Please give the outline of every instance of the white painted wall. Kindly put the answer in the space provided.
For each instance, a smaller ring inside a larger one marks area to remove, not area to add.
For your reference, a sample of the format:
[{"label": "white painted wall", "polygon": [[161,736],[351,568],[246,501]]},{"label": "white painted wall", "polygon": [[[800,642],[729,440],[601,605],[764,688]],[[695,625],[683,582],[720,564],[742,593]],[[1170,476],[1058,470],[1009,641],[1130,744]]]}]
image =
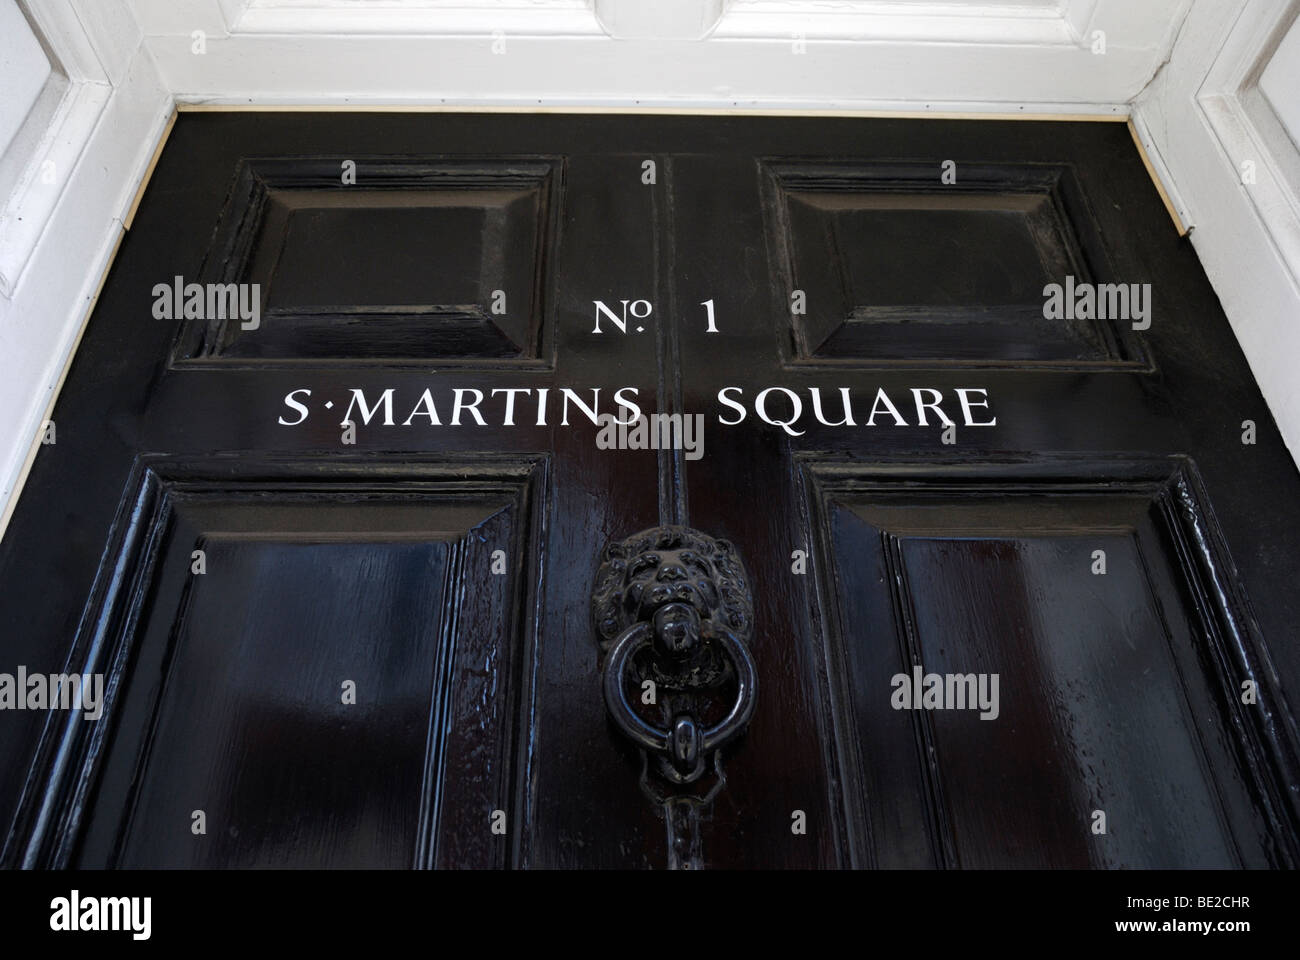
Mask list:
[{"label": "white painted wall", "polygon": [[39,42],[15,0],[0,0],[0,86],[4,91],[4,97],[0,99],[0,155],[8,148],[35,103],[52,71],[51,66]]},{"label": "white painted wall", "polygon": [[[34,73],[2,79],[0,143],[17,118],[22,128],[0,160],[0,403],[12,416],[0,421],[0,501],[8,505],[29,461],[101,274],[126,224],[128,207],[175,103],[525,109],[675,107],[794,111],[1130,115],[1192,237],[1292,451],[1300,451],[1300,380],[1292,372],[1300,358],[1300,154],[1296,150],[1295,3],[1284,0],[781,0],[345,0],[29,0],[34,17],[58,61],[33,100]],[[0,54],[32,62],[32,45],[0,24]],[[1240,163],[1254,159],[1260,175],[1249,185],[1241,183]],[[52,183],[37,175],[53,159]]]},{"label": "white painted wall", "polygon": [[7,414],[0,421],[0,523],[6,522],[27,463],[37,454],[42,427],[86,319],[88,307],[124,227],[127,210],[173,108],[171,96],[163,86],[139,28],[124,0],[40,0],[31,7],[33,15],[66,78],[40,129],[12,141],[0,167],[19,172],[0,199],[0,404]]},{"label": "white painted wall", "polygon": [[1259,87],[1286,129],[1293,143],[1300,144],[1300,20],[1292,23],[1287,33],[1263,71],[1259,81]]},{"label": "white painted wall", "polygon": [[[1195,3],[1173,49],[1167,66],[1135,102],[1134,121],[1147,150],[1174,191],[1179,212],[1293,457],[1300,453],[1300,235],[1300,154],[1257,86],[1296,17],[1298,3],[1278,0],[1218,0]],[[1274,96],[1294,109],[1300,88],[1275,88]],[[1292,46],[1287,46],[1274,77],[1282,77],[1294,68]]]}]

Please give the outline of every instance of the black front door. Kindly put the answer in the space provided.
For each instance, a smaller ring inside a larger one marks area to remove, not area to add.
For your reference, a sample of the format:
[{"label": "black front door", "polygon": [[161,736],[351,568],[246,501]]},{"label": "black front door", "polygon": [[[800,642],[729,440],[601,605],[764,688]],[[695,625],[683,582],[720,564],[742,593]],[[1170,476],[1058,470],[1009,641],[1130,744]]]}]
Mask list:
[{"label": "black front door", "polygon": [[1285,698],[1300,669],[1294,638],[1299,479],[1189,243],[1175,232],[1121,124],[767,118],[196,113],[180,117],[103,291],[0,550],[0,755],[4,864],[33,866],[746,867],[882,866],[1290,866],[1297,860],[1295,729]]}]

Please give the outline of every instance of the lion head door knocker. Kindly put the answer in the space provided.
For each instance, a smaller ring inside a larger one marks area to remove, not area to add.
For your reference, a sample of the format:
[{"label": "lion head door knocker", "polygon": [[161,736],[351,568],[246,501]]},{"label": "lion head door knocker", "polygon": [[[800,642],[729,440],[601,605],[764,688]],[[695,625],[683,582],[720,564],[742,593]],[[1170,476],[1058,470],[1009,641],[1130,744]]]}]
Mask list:
[{"label": "lion head door knocker", "polygon": [[[693,818],[723,784],[719,749],[741,734],[753,713],[757,689],[756,669],[747,646],[752,631],[753,601],[742,562],[732,545],[685,526],[658,526],[610,544],[604,549],[593,595],[594,620],[604,656],[603,689],[608,712],[618,730],[640,747],[647,762],[642,787],[674,817],[683,801],[691,803]],[[706,795],[690,794],[689,787],[706,779],[706,773],[717,779]]]}]

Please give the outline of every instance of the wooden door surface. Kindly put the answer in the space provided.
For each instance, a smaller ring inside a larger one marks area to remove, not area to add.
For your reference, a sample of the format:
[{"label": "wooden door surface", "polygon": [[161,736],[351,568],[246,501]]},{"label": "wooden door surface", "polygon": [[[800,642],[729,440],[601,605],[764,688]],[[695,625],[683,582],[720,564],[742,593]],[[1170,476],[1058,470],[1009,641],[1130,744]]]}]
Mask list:
[{"label": "wooden door surface", "polygon": [[[1176,233],[1122,124],[788,118],[232,112],[181,115],[102,291],[0,550],[0,674],[0,810],[6,866],[100,867],[1292,867],[1297,859],[1295,728],[1286,696],[1296,683],[1300,480],[1189,242]],[[626,428],[654,414],[678,417],[640,434]]]}]

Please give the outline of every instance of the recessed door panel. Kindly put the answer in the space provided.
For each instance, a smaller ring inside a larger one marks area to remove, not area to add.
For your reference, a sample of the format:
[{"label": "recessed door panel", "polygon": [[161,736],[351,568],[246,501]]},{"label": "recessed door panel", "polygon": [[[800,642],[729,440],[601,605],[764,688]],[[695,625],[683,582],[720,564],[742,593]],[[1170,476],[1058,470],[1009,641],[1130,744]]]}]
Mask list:
[{"label": "recessed door panel", "polygon": [[[123,529],[119,549],[104,566],[105,597],[84,628],[115,645],[104,717],[85,736],[80,783],[93,786],[93,804],[69,812],[52,842],[82,866],[163,867],[409,867],[453,863],[491,866],[509,863],[512,849],[489,830],[488,812],[515,809],[521,677],[529,675],[532,645],[525,623],[529,570],[536,568],[531,528],[532,467],[524,462],[505,474],[467,466],[455,480],[444,463],[393,472],[315,476],[310,464],[277,465],[275,480],[216,479],[212,465],[156,463],[144,469],[124,502],[124,518],[144,506],[148,524]],[[482,568],[495,574],[465,580],[465,570]],[[58,772],[44,790],[58,791]]]},{"label": "recessed door panel", "polygon": [[505,159],[264,157],[241,159],[202,266],[203,298],[222,306],[222,296],[209,294],[206,285],[255,284],[261,315],[249,322],[228,306],[193,320],[186,312],[174,360],[183,364],[330,361],[341,363],[539,359],[549,329],[546,320],[556,223],[561,213],[561,164],[548,158]]},{"label": "recessed door panel", "polygon": [[825,521],[827,582],[835,603],[830,656],[844,667],[838,707],[860,777],[852,786],[865,855],[895,866],[1214,868],[1270,865],[1286,830],[1255,810],[1256,795],[1280,796],[1258,746],[1264,731],[1235,695],[1245,665],[1230,667],[1237,627],[1223,599],[1232,588],[1213,579],[1212,547],[1192,532],[1206,522],[1202,506],[1189,496],[1191,468],[1150,465],[1147,477],[1080,475],[1073,484],[1002,475],[900,477],[836,467],[832,477],[821,476],[815,463],[809,469]]}]

